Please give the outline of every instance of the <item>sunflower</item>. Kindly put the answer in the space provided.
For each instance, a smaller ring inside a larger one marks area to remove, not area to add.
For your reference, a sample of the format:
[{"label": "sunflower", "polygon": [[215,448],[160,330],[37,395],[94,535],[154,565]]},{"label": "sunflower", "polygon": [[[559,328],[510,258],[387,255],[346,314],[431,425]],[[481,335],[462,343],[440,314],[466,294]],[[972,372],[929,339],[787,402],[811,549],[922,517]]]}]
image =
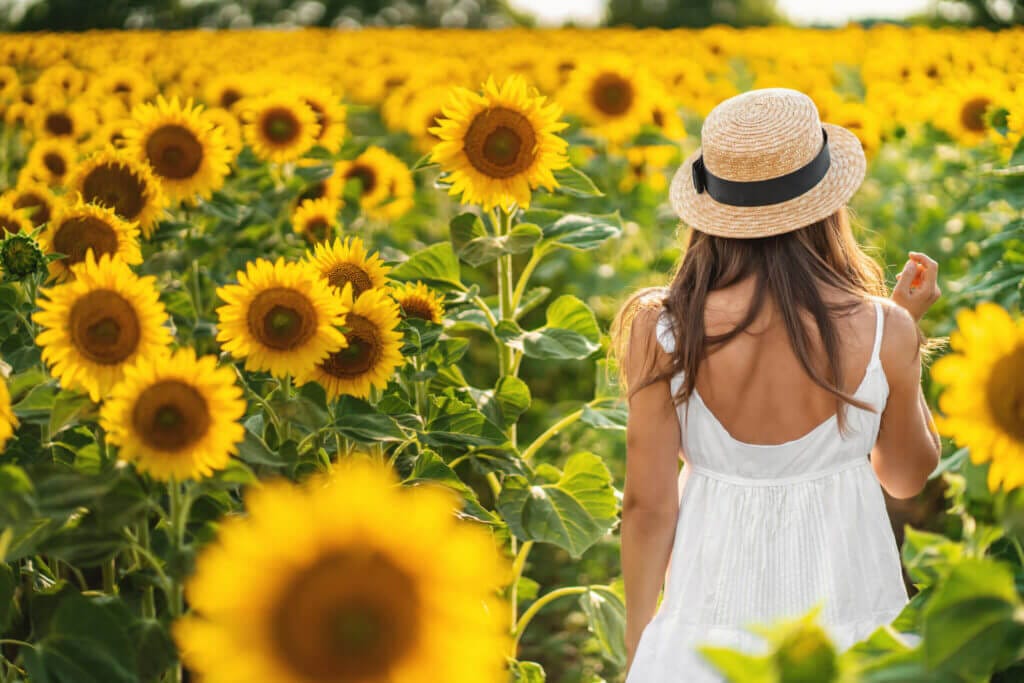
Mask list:
[{"label": "sunflower", "polygon": [[325,198],[303,200],[292,214],[291,220],[294,231],[300,234],[311,243],[326,242],[332,238],[340,227],[338,216],[340,205],[338,201]]},{"label": "sunflower", "polygon": [[19,425],[19,421],[13,411],[11,403],[11,397],[5,380],[0,376],[0,453],[1,453]]},{"label": "sunflower", "polygon": [[451,184],[449,194],[462,194],[461,202],[482,204],[486,211],[499,204],[507,208],[514,202],[524,209],[530,205],[531,190],[539,186],[553,190],[558,184],[551,171],[568,166],[567,143],[555,133],[568,125],[560,120],[561,108],[529,88],[522,77],[513,74],[498,86],[492,77],[485,82],[482,95],[460,87],[453,89],[438,126],[428,130],[442,139],[432,149],[431,160],[439,163]]},{"label": "sunflower", "polygon": [[14,98],[17,94],[20,87],[20,80],[17,72],[13,67],[5,65],[0,65],[0,102]]},{"label": "sunflower", "polygon": [[425,153],[430,152],[435,144],[442,140],[430,129],[437,127],[444,117],[442,109],[449,99],[449,93],[447,88],[434,86],[426,89],[416,91],[402,111],[402,126],[413,138],[418,149]]},{"label": "sunflower", "polygon": [[87,91],[98,99],[105,101],[115,100],[128,109],[150,98],[157,93],[157,89],[155,85],[145,72],[135,66],[108,66],[89,83]]},{"label": "sunflower", "polygon": [[275,263],[262,259],[247,263],[246,270],[237,272],[238,283],[217,288],[217,295],[226,303],[217,309],[220,325],[217,339],[235,358],[245,358],[246,370],[265,370],[278,377],[302,374],[332,353],[348,346],[345,337],[336,326],[344,324],[348,308],[312,266],[305,262],[286,263],[281,256]]},{"label": "sunflower", "polygon": [[44,183],[52,187],[63,185],[74,169],[77,162],[77,152],[74,143],[68,140],[60,138],[45,138],[35,142],[29,152],[24,166],[19,176],[19,181],[30,180],[36,180]]},{"label": "sunflower", "polygon": [[82,103],[53,103],[37,109],[32,122],[37,138],[60,138],[73,141],[81,138],[89,132],[98,123],[94,112]]},{"label": "sunflower", "polygon": [[134,124],[131,118],[117,118],[104,122],[94,129],[86,142],[85,148],[91,151],[101,151],[109,148],[120,149],[124,147],[125,141],[125,131]]},{"label": "sunflower", "polygon": [[9,197],[15,209],[30,209],[28,217],[33,227],[41,226],[49,221],[59,201],[58,197],[44,184],[24,179],[5,195]]},{"label": "sunflower", "polygon": [[229,110],[217,107],[204,109],[201,115],[216,127],[221,129],[225,146],[234,158],[243,147],[242,128],[237,117]]},{"label": "sunflower", "polygon": [[[947,102],[942,108],[941,124],[960,144],[975,145],[983,141],[993,133],[986,120],[986,112],[999,103],[999,97],[992,83],[978,82],[968,82],[957,87],[952,103]],[[950,97],[947,92],[944,97]]]},{"label": "sunflower", "polygon": [[324,387],[329,397],[334,398],[344,394],[362,398],[368,397],[372,387],[385,388],[395,369],[404,362],[401,352],[403,334],[395,329],[400,321],[399,308],[383,288],[368,289],[355,297],[352,282],[346,282],[339,297],[348,310],[345,321],[347,346],[317,363],[313,369],[297,379],[297,385],[311,380],[316,381]]},{"label": "sunflower", "polygon": [[409,168],[399,159],[392,155],[390,166],[387,176],[387,192],[386,199],[373,204],[363,204],[364,211],[369,218],[380,221],[390,221],[399,218],[407,213],[414,205],[415,185]]},{"label": "sunflower", "polygon": [[9,194],[0,195],[0,240],[11,234],[24,233],[30,233],[33,229],[32,223],[25,211],[16,207],[12,198]]},{"label": "sunflower", "polygon": [[169,319],[155,287],[155,277],[137,277],[122,259],[104,253],[97,260],[90,249],[82,262],[72,267],[74,279],[67,283],[40,290],[41,297],[36,301],[39,309],[31,318],[43,328],[34,340],[42,349],[42,358],[50,367],[50,371],[65,387],[85,390],[97,403],[122,379],[125,367],[140,359],[166,354],[172,336],[166,325]]},{"label": "sunflower", "polygon": [[389,187],[390,175],[396,158],[381,147],[371,145],[355,159],[336,162],[332,174],[325,182],[323,196],[332,197],[342,197],[347,182],[358,181],[358,199],[361,207],[373,206],[386,200],[389,196]]},{"label": "sunflower", "polygon": [[177,97],[168,100],[159,95],[156,103],[143,103],[132,110],[134,125],[125,130],[126,148],[132,158],[148,163],[160,181],[165,194],[172,200],[179,201],[199,195],[206,198],[222,186],[229,171],[230,154],[225,145],[221,131],[201,116],[202,106],[193,106],[191,98],[181,105]]},{"label": "sunflower", "polygon": [[995,492],[1001,485],[1008,490],[1024,484],[1024,321],[1014,321],[1008,312],[995,303],[985,302],[973,310],[965,309],[957,314],[958,330],[952,333],[949,343],[954,352],[935,361],[931,372],[934,380],[947,385],[939,400],[939,409],[944,415],[936,418],[936,424],[941,434],[954,438],[958,445],[969,447],[971,460],[975,463],[989,462],[988,487]]},{"label": "sunflower", "polygon": [[620,57],[603,56],[596,59],[582,62],[573,73],[566,87],[565,102],[593,128],[595,133],[614,143],[620,143],[636,134],[651,115],[653,89],[650,79],[643,69]]},{"label": "sunflower", "polygon": [[420,281],[408,282],[390,286],[390,293],[398,304],[406,317],[419,318],[439,324],[443,322],[444,311],[443,296],[429,288]]},{"label": "sunflower", "polygon": [[338,152],[343,142],[347,132],[346,123],[346,109],[340,102],[340,98],[328,87],[317,84],[308,84],[300,87],[297,91],[298,96],[313,110],[319,129],[316,135],[315,144],[332,153]]},{"label": "sunflower", "polygon": [[112,209],[83,202],[79,196],[76,202],[59,205],[52,219],[40,235],[40,245],[46,253],[59,253],[65,256],[50,263],[51,279],[66,279],[70,274],[70,268],[84,260],[87,252],[92,251],[98,256],[105,254],[116,254],[129,265],[143,262],[138,242],[138,228],[136,224],[123,221]]},{"label": "sunflower", "polygon": [[228,72],[215,75],[203,86],[203,99],[212,108],[221,108],[225,110],[231,110],[235,104],[249,95],[253,93],[253,85],[248,78],[235,73]]},{"label": "sunflower", "polygon": [[386,284],[390,266],[384,265],[378,254],[368,255],[362,239],[357,236],[347,236],[344,240],[337,238],[331,243],[324,242],[316,244],[312,252],[306,251],[306,260],[317,269],[323,279],[339,292],[347,282],[352,284],[354,297],[358,297],[367,290],[382,287]]},{"label": "sunflower", "polygon": [[294,161],[310,150],[316,142],[320,129],[314,109],[296,95],[290,94],[275,94],[259,98],[242,110],[244,138],[258,158],[276,163]]},{"label": "sunflower", "polygon": [[78,191],[86,202],[109,207],[124,221],[137,222],[144,236],[149,237],[160,217],[166,204],[160,185],[147,164],[139,162],[122,152],[109,149],[93,155],[81,162],[68,183],[70,189]]},{"label": "sunflower", "polygon": [[[197,557],[194,575],[186,582],[186,597],[193,611],[171,627],[185,664],[209,683],[264,681],[289,683],[417,683],[427,678],[448,683],[496,683],[506,680],[505,658],[513,646],[505,628],[509,608],[496,594],[511,571],[486,527],[458,518],[459,498],[439,484],[402,487],[390,468],[357,455],[336,465],[332,477],[316,477],[301,487],[280,479],[246,491],[246,515],[233,515],[220,523],[217,539]],[[246,652],[245,657],[225,657],[224,652]]]},{"label": "sunflower", "polygon": [[244,429],[238,421],[246,412],[246,404],[232,368],[218,365],[215,356],[196,357],[194,349],[186,347],[178,350],[170,357],[143,358],[124,369],[124,379],[116,385],[102,407],[100,419],[111,443],[119,446],[118,458],[135,463],[138,469],[160,480],[199,479],[225,468],[244,436]]}]

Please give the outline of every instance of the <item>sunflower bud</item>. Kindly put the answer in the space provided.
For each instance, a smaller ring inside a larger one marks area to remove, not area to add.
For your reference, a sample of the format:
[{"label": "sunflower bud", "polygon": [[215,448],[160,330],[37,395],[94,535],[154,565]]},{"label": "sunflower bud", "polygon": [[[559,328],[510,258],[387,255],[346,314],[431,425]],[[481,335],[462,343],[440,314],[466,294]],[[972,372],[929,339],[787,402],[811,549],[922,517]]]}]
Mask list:
[{"label": "sunflower bud", "polygon": [[36,241],[27,235],[19,233],[9,236],[0,242],[0,264],[3,268],[5,281],[24,280],[36,273],[46,271],[46,260]]},{"label": "sunflower bud", "polygon": [[780,683],[829,683],[836,680],[838,672],[835,650],[826,633],[817,625],[807,624],[788,633],[778,647],[774,655]]}]

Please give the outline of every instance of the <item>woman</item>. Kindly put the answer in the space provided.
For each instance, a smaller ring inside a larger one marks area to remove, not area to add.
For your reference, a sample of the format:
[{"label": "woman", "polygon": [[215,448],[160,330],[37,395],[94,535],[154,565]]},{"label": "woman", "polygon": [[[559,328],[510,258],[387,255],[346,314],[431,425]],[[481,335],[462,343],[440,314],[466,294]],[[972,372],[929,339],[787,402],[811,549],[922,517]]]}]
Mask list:
[{"label": "woman", "polygon": [[613,322],[614,346],[628,399],[627,462],[621,535],[627,610],[628,683],[723,681],[694,648],[704,643],[758,652],[765,643],[744,627],[799,615],[820,604],[819,621],[842,650],[895,618],[908,599],[881,488],[899,499],[917,495],[938,462],[941,446],[920,386],[922,338],[916,324],[938,297],[936,262],[913,251],[889,299],[880,267],[865,255],[852,237],[845,206],[863,179],[866,163],[858,138],[844,128],[821,122],[813,100],[798,91],[776,88],[748,92],[721,102],[704,121],[700,148],[678,169],[669,192],[672,206],[690,228],[681,265],[668,288],[648,288],[632,295]]}]

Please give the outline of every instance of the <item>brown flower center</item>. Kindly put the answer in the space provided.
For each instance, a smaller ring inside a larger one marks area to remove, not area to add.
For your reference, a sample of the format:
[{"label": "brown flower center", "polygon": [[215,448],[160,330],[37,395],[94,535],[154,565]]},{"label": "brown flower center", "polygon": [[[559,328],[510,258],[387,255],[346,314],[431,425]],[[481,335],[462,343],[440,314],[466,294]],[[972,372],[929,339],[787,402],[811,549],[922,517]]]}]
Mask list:
[{"label": "brown flower center", "polygon": [[314,242],[322,242],[327,240],[331,234],[331,227],[328,221],[322,217],[318,216],[308,221],[305,227],[305,232]]},{"label": "brown flower center", "polygon": [[1024,346],[1019,345],[1014,351],[997,361],[992,370],[986,391],[989,408],[997,425],[1018,442],[1024,442],[1024,383],[1020,382],[1024,374]]},{"label": "brown flower center", "polygon": [[281,663],[301,679],[326,683],[357,683],[370,680],[389,680],[392,672],[407,654],[413,650],[421,636],[420,601],[412,578],[383,553],[363,547],[336,549],[314,560],[311,564],[294,575],[277,598],[269,628]]},{"label": "brown flower center", "polygon": [[188,128],[175,124],[168,124],[157,129],[149,137],[146,143],[146,156],[154,171],[162,177],[178,180],[193,177],[201,166],[204,154],[202,144]]},{"label": "brown flower center", "polygon": [[362,189],[360,194],[364,196],[372,192],[377,183],[376,171],[371,167],[361,164],[353,164],[346,174],[346,179],[356,178],[360,181]]},{"label": "brown flower center", "polygon": [[400,304],[403,311],[408,317],[414,317],[430,321],[435,319],[436,310],[427,299],[414,295],[407,295],[401,300]]},{"label": "brown flower center", "polygon": [[349,312],[346,317],[345,327],[350,328],[345,333],[348,346],[331,354],[319,365],[327,374],[341,378],[359,377],[374,367],[382,354],[382,347],[377,327],[365,317]]},{"label": "brown flower center", "polygon": [[328,123],[325,110],[317,103],[307,99],[302,100],[307,104],[314,113],[316,122],[320,127],[316,139],[318,140],[322,139],[326,131]]},{"label": "brown flower center", "polygon": [[147,388],[139,395],[132,412],[132,423],[136,433],[148,446],[161,451],[177,451],[193,445],[206,435],[211,423],[207,402],[201,393],[192,386],[182,381],[169,379],[158,382]]},{"label": "brown flower center", "polygon": [[21,225],[12,217],[0,214],[0,236],[8,234],[20,233]]},{"label": "brown flower center", "polygon": [[47,152],[43,157],[43,163],[49,172],[58,177],[64,176],[67,171],[67,163],[63,156],[56,152]]},{"label": "brown flower center", "polygon": [[341,289],[347,282],[352,284],[353,296],[357,297],[363,292],[373,287],[372,279],[366,271],[355,263],[347,262],[338,262],[327,273],[326,277],[330,284]]},{"label": "brown flower center", "polygon": [[140,324],[135,310],[131,304],[118,293],[110,290],[95,290],[83,296],[74,303],[69,314],[69,332],[75,348],[90,361],[105,365],[119,364],[129,358],[137,348],[141,337]]},{"label": "brown flower center", "polygon": [[298,137],[302,126],[293,112],[283,107],[274,107],[265,112],[262,119],[261,127],[263,134],[272,144],[284,146],[293,143]]},{"label": "brown flower center", "polygon": [[595,107],[604,114],[610,116],[621,116],[631,108],[635,96],[633,85],[626,79],[614,73],[604,73],[595,79],[590,90],[590,97]]},{"label": "brown flower center", "polygon": [[71,135],[74,129],[72,119],[65,113],[58,112],[49,114],[45,117],[45,128],[51,135],[64,137]]},{"label": "brown flower center", "polygon": [[111,225],[99,218],[89,215],[72,217],[64,221],[57,227],[53,240],[53,251],[66,255],[65,264],[70,265],[83,261],[87,252],[91,247],[97,260],[102,254],[113,254],[117,252],[118,246],[117,233]]},{"label": "brown flower center", "polygon": [[967,101],[963,106],[961,110],[961,123],[967,129],[973,132],[984,132],[987,127],[984,118],[985,111],[991,102],[990,98],[984,97],[976,97]]},{"label": "brown flower center", "polygon": [[479,113],[473,120],[465,136],[464,149],[468,160],[478,171],[492,178],[508,178],[526,171],[535,160],[536,134],[529,120],[520,112],[503,107],[495,107]]},{"label": "brown flower center", "polygon": [[110,207],[122,218],[132,221],[136,219],[145,206],[145,186],[142,180],[127,168],[116,164],[103,164],[92,170],[84,179],[82,190],[85,201]]},{"label": "brown flower center", "polygon": [[316,310],[306,296],[295,290],[282,287],[275,287],[263,291],[256,295],[249,308],[247,320],[250,334],[262,344],[276,350],[292,350],[301,346],[314,336],[317,322]]},{"label": "brown flower center", "polygon": [[14,203],[14,207],[18,209],[31,208],[35,209],[29,216],[34,226],[38,226],[49,221],[51,215],[51,211],[49,206],[45,199],[31,192],[26,192],[18,197]]},{"label": "brown flower center", "polygon": [[219,100],[219,105],[226,109],[231,109],[229,108],[243,97],[240,92],[232,88],[225,88],[221,93]]}]

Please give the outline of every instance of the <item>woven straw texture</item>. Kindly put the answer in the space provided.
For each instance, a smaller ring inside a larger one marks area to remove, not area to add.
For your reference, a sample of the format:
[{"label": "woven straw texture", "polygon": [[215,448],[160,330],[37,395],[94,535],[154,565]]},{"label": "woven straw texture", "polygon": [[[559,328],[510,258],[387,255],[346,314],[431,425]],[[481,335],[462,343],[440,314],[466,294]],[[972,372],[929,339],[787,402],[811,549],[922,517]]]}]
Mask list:
[{"label": "woven straw texture", "polygon": [[[673,209],[691,227],[714,235],[737,238],[755,238],[780,234],[801,228],[828,216],[846,204],[864,180],[867,159],[857,136],[841,126],[821,122],[814,101],[800,91],[784,88],[769,88],[749,91],[723,101],[710,112],[702,127],[700,147],[678,168],[671,183],[669,197]],[[810,162],[821,149],[821,127],[827,131],[830,159],[829,170],[819,183],[800,196],[773,205],[745,207],[717,203],[707,192],[697,193],[692,180],[692,163],[703,154],[705,167],[716,176],[732,181],[758,181],[787,174]]]}]

